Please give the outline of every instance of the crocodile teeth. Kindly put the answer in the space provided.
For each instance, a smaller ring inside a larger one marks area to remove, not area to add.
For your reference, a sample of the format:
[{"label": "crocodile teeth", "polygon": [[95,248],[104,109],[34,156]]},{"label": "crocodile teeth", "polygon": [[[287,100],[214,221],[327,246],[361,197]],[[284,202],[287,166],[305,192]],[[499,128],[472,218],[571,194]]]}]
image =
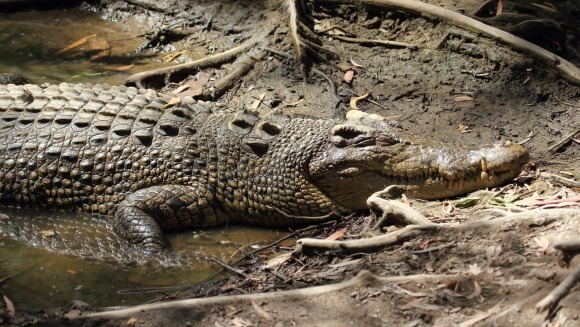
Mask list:
[{"label": "crocodile teeth", "polygon": [[464,187],[465,183],[465,179],[461,178],[463,179],[460,179],[458,184],[459,186],[459,190],[462,190]]},{"label": "crocodile teeth", "polygon": [[483,172],[487,172],[488,170],[487,163],[485,159],[481,159],[481,168]]},{"label": "crocodile teeth", "polygon": [[454,180],[448,180],[448,187],[447,185],[448,190],[451,190],[453,188],[454,184]]},{"label": "crocodile teeth", "polygon": [[484,171],[482,171],[481,174],[481,180],[487,181],[487,179],[488,181],[490,177],[488,173]]}]

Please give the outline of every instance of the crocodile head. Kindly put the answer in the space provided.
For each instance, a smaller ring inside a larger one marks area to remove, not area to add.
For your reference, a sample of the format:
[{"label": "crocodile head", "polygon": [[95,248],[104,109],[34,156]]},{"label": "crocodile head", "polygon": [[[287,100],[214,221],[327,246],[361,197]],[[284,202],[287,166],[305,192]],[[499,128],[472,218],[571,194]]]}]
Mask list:
[{"label": "crocodile head", "polygon": [[309,173],[313,183],[338,204],[351,209],[362,209],[366,207],[366,200],[368,196],[391,185],[397,185],[403,188],[408,196],[424,199],[436,199],[452,197],[480,189],[494,187],[511,180],[519,175],[523,167],[529,160],[529,155],[526,149],[512,142],[474,148],[465,147],[455,144],[444,144],[429,140],[420,140],[411,136],[403,136],[401,132],[397,132],[385,122],[365,114],[358,114],[357,119],[351,119],[344,124],[333,126],[326,144],[309,162]]}]

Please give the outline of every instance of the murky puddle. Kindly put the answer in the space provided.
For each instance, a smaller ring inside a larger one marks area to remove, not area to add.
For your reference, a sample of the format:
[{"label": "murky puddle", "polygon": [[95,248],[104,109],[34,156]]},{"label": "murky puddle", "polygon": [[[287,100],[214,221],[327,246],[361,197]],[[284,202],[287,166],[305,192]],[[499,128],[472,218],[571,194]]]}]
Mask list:
[{"label": "murky puddle", "polygon": [[[159,293],[123,295],[121,291],[191,284],[201,281],[214,274],[220,268],[209,263],[208,259],[214,256],[225,261],[254,245],[263,245],[283,236],[280,232],[265,229],[236,226],[200,231],[184,231],[168,235],[176,256],[166,260],[152,260],[139,251],[129,247],[114,235],[105,217],[91,217],[83,214],[12,210],[3,212],[9,217],[0,220],[0,293],[4,294],[18,307],[40,308],[61,306],[74,299],[84,301],[94,306],[111,306],[141,303],[158,297]],[[103,21],[97,15],[74,9],[33,12],[0,14],[0,72],[10,72],[22,75],[33,83],[80,82],[122,84],[129,74],[167,64],[145,54],[137,54],[134,50],[147,41],[136,36],[146,29],[137,22],[114,23]]]},{"label": "murky puddle", "polygon": [[33,83],[59,83],[65,81],[73,83],[98,83],[121,84],[132,73],[148,69],[167,64],[159,60],[159,56],[144,52],[139,53],[135,51],[148,40],[138,36],[149,29],[145,23],[134,20],[121,23],[102,21],[97,14],[76,9],[61,10],[31,11],[0,14],[0,72],[8,72],[20,74]]},{"label": "murky puddle", "polygon": [[204,230],[181,231],[167,234],[172,248],[171,256],[164,258],[150,257],[138,249],[129,246],[113,234],[109,218],[83,214],[26,210],[4,210],[5,217],[0,220],[0,292],[8,296],[16,305],[35,308],[61,306],[74,299],[84,301],[94,306],[109,306],[142,303],[160,296],[160,292],[147,293],[127,292],[160,287],[188,285],[202,281],[214,275],[220,267],[211,264],[209,259],[213,256],[225,262],[282,237],[285,233],[266,229],[244,226],[233,226]]}]

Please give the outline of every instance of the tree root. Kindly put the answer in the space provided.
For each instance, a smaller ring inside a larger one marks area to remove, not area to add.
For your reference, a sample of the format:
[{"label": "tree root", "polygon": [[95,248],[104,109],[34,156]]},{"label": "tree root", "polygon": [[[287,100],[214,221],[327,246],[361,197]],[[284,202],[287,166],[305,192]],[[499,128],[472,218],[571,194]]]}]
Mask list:
[{"label": "tree root", "polygon": [[571,82],[575,84],[580,84],[580,69],[570,62],[532,43],[504,31],[490,26],[471,18],[456,12],[433,5],[413,0],[317,0],[320,2],[340,4],[347,4],[358,5],[363,4],[368,5],[381,6],[404,11],[428,17],[435,17],[446,21],[456,26],[478,33],[482,33],[488,36],[496,39],[514,48],[525,52],[549,66],[554,68],[559,71]]},{"label": "tree root", "polygon": [[560,302],[579,281],[580,283],[580,264],[578,264],[560,284],[554,289],[544,298],[539,302],[537,303],[535,308],[538,312],[542,312],[548,309],[553,308]]},{"label": "tree root", "polygon": [[557,220],[568,219],[580,219],[580,210],[570,209],[555,209],[551,210],[540,210],[528,211],[514,214],[492,220],[481,220],[452,226],[434,225],[426,225],[422,226],[410,225],[400,230],[379,236],[364,239],[340,241],[313,239],[306,238],[298,240],[295,253],[302,253],[317,250],[338,250],[350,253],[357,252],[367,252],[384,248],[391,245],[400,243],[412,238],[432,232],[447,230],[455,230],[459,232],[470,230],[481,232],[486,229],[491,228],[497,228],[507,224],[518,224],[528,226],[536,226],[549,224]]},{"label": "tree root", "polygon": [[[549,309],[555,308],[562,298],[563,299],[576,284],[580,282],[580,262],[572,270],[566,278],[562,282],[537,304],[535,308],[539,313]],[[563,257],[562,260],[564,265],[568,266],[572,257],[580,253],[580,239],[566,239],[556,241],[553,245],[554,248],[562,252]]]},{"label": "tree root", "polygon": [[375,216],[380,217],[376,223],[371,226],[364,228],[362,235],[375,235],[381,233],[381,228],[393,220],[399,223],[407,225],[432,225],[434,224],[417,211],[408,205],[394,199],[395,198],[399,198],[403,191],[397,186],[389,186],[383,190],[375,193],[367,199],[367,204],[368,206]]},{"label": "tree root", "polygon": [[265,56],[264,52],[259,52],[253,55],[249,55],[238,62],[237,63],[232,70],[216,82],[213,86],[208,89],[205,89],[199,97],[200,99],[207,100],[213,100],[217,98],[230,89],[235,82],[243,76],[247,74],[255,65],[258,62]]},{"label": "tree root", "polygon": [[355,289],[363,286],[375,285],[379,288],[392,283],[398,283],[409,282],[418,283],[435,282],[439,283],[448,281],[458,277],[454,275],[419,275],[403,276],[381,277],[376,276],[369,272],[363,270],[355,277],[349,280],[335,284],[277,292],[212,297],[208,298],[199,298],[139,305],[128,307],[123,307],[103,308],[105,311],[67,317],[69,319],[77,321],[81,320],[85,321],[89,320],[94,321],[104,319],[120,319],[124,320],[135,317],[143,317],[153,313],[162,313],[170,315],[174,312],[185,310],[208,310],[217,306],[235,305],[238,306],[244,303],[249,304],[253,301],[259,302],[264,301],[278,302],[284,300],[289,300],[296,301],[301,298],[317,296],[328,293],[341,291],[347,289]]},{"label": "tree root", "polygon": [[220,53],[191,62],[169,67],[165,67],[148,71],[138,73],[131,76],[124,83],[129,85],[133,84],[140,88],[144,87],[143,83],[148,79],[165,75],[169,75],[177,73],[183,73],[198,68],[215,66],[235,59],[241,53],[248,50],[257,44],[263,41],[267,36],[273,32],[275,28],[271,27],[264,30],[260,33],[239,45],[233,48]]}]

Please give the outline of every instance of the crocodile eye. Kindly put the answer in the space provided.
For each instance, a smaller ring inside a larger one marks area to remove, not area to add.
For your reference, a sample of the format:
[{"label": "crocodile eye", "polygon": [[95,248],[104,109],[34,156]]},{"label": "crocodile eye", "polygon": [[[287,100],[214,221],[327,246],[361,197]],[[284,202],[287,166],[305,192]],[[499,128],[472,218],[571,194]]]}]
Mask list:
[{"label": "crocodile eye", "polygon": [[332,135],[331,139],[334,144],[339,147],[354,146],[366,146],[370,145],[375,144],[375,140],[374,135],[376,130],[372,128],[367,126],[357,125],[338,125],[333,127],[332,131]]}]

